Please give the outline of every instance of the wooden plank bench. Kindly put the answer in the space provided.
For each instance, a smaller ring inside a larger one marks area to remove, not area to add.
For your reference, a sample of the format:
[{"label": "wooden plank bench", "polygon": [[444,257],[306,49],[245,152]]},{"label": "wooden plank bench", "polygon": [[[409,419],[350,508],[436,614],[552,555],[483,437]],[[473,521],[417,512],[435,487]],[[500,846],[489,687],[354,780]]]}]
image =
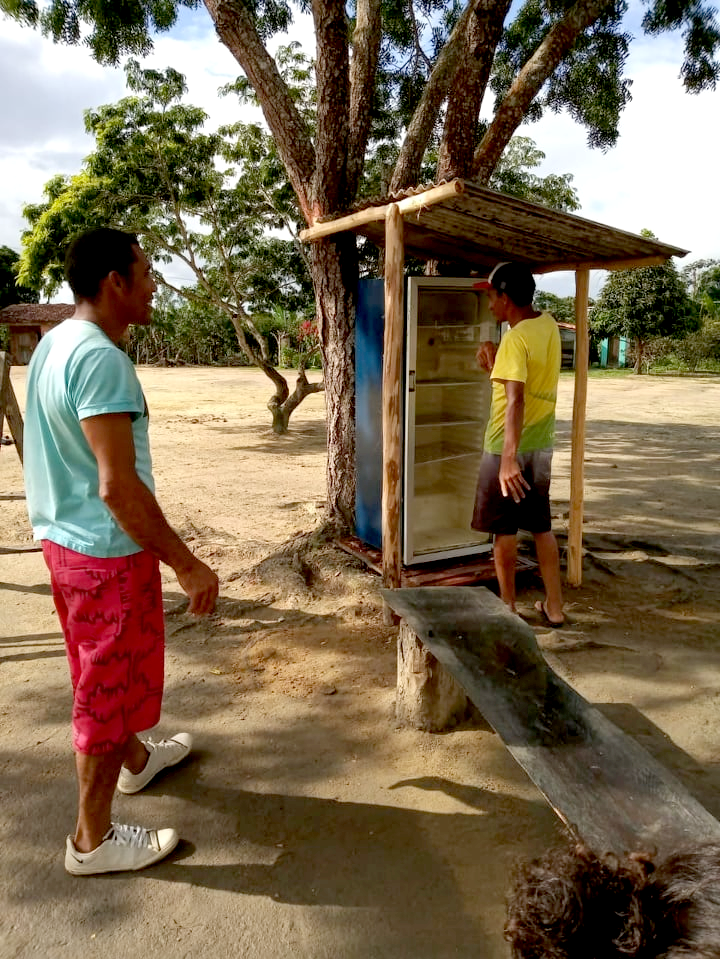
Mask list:
[{"label": "wooden plank bench", "polygon": [[597,853],[649,850],[664,855],[686,843],[707,840],[720,841],[720,825],[673,775],[558,676],[544,660],[531,627],[508,609],[499,598],[484,587],[428,587],[382,590],[385,601],[409,625],[418,639],[461,687],[574,836],[583,840]]}]

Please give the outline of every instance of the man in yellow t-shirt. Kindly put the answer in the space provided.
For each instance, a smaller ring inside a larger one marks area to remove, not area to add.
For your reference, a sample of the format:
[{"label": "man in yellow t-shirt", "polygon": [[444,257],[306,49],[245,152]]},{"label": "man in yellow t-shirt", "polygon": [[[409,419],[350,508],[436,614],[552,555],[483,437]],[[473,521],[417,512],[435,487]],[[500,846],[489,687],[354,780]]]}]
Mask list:
[{"label": "man in yellow t-shirt", "polygon": [[537,311],[533,306],[535,283],[530,269],[520,263],[500,263],[486,280],[474,286],[488,291],[490,308],[498,323],[507,323],[509,327],[496,351],[493,343],[483,343],[477,353],[478,364],[490,373],[492,384],[491,412],[486,430],[472,528],[493,534],[493,556],[502,600],[515,611],[515,572],[517,557],[517,531],[522,528],[533,534],[546,596],[535,606],[547,624],[559,628],[564,622],[558,548],[551,526],[549,494],[557,387],[561,360],[561,344],[557,324],[550,314]]}]

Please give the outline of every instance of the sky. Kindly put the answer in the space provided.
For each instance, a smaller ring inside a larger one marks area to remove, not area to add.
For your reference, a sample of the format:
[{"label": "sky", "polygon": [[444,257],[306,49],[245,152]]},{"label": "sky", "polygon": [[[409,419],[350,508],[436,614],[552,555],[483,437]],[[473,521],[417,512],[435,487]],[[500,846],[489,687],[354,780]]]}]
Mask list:
[{"label": "sky", "polygon": [[[683,50],[679,36],[639,39],[632,44],[626,74],[632,81],[632,100],[621,117],[618,145],[605,152],[587,147],[585,131],[566,114],[545,116],[539,123],[521,127],[518,133],[532,137],[546,156],[539,175],[570,173],[581,203],[578,215],[634,233],[649,228],[660,240],[691,251],[677,266],[702,258],[720,258],[720,195],[717,170],[720,151],[720,88],[697,95],[685,94],[679,78]],[[127,94],[122,69],[97,65],[83,48],[56,45],[29,28],[23,28],[0,14],[0,157],[0,244],[20,251],[24,204],[41,202],[43,185],[55,174],[75,174],[94,144],[84,131],[83,111],[118,100]],[[235,60],[217,38],[206,11],[185,12],[173,32],[157,37],[153,54],[142,63],[159,69],[171,65],[185,74],[189,90],[186,100],[207,110],[213,125],[251,117],[237,115],[237,100],[216,96],[217,88],[241,73]],[[573,293],[573,275],[561,273],[540,278],[540,287],[562,296]],[[293,34],[313,54],[310,28],[299,27]],[[604,276],[599,270],[591,274],[591,295],[597,295]]]}]

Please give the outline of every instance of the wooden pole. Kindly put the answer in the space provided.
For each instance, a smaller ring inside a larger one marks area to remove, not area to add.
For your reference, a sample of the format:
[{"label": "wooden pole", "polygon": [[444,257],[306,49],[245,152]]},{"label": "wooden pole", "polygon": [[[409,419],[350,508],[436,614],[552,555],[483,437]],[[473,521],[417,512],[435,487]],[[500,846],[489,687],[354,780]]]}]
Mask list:
[{"label": "wooden pole", "polygon": [[[385,274],[385,315],[382,399],[383,419],[382,551],[383,555],[383,583],[386,588],[398,588],[401,583],[401,550],[400,545],[402,454],[402,373],[404,330],[404,242],[403,219],[396,203],[389,207],[386,219]],[[391,613],[388,606],[385,613]]]},{"label": "wooden pole", "polygon": [[10,354],[0,351],[0,435],[2,434],[3,420],[7,419],[11,434],[14,440],[17,453],[22,464],[23,458],[23,436],[24,430],[22,416],[15,396],[10,378]]},{"label": "wooden pole", "polygon": [[390,209],[396,205],[403,216],[413,213],[418,213],[428,207],[454,198],[465,191],[463,180],[455,179],[449,182],[410,196],[393,203],[370,207],[348,215],[316,224],[301,231],[299,235],[302,242],[308,242],[341,232],[356,229],[369,223],[386,220]]},{"label": "wooden pole", "polygon": [[571,442],[570,508],[569,517],[567,571],[567,585],[578,588],[582,582],[582,543],[584,480],[584,457],[587,384],[589,359],[588,306],[589,282],[589,270],[581,269],[576,272],[575,318],[576,324],[575,377]]}]

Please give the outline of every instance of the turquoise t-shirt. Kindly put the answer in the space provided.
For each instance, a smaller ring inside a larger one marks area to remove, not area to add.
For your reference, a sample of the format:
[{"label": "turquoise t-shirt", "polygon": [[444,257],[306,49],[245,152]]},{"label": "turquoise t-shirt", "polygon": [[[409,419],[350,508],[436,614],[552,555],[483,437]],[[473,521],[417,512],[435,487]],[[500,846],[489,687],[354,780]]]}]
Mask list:
[{"label": "turquoise t-shirt", "polygon": [[100,557],[118,557],[140,552],[142,548],[122,530],[100,497],[97,463],[82,431],[80,420],[100,414],[126,412],[131,416],[136,456],[135,468],[140,479],[154,492],[148,434],[148,414],[143,392],[133,365],[128,356],[111,341],[100,327],[90,321],[67,319],[43,336],[33,354],[28,371],[24,442],[24,469],[27,504],[35,539],[46,539],[83,554]]}]

